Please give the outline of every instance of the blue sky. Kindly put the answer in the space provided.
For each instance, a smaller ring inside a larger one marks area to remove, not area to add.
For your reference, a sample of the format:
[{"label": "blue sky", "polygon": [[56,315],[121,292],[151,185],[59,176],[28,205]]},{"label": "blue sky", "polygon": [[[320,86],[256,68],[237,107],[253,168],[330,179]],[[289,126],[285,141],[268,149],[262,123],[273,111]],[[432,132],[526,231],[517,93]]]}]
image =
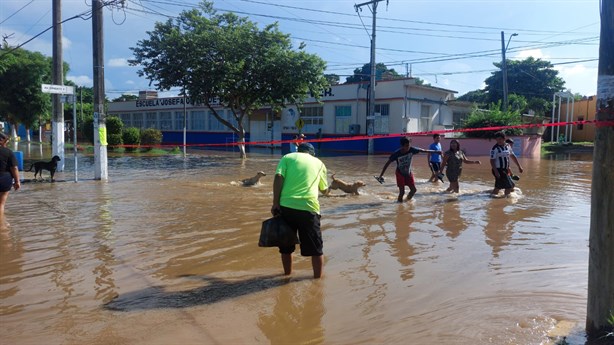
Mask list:
[{"label": "blue sky", "polygon": [[[507,52],[507,59],[521,59],[531,56],[551,61],[572,92],[590,96],[596,94],[600,23],[598,0],[492,0],[488,1],[442,0],[391,0],[379,2],[377,10],[376,62],[382,62],[400,73],[420,77],[435,86],[458,91],[457,96],[484,87],[483,82],[495,68],[492,63],[501,61],[501,31],[505,32],[506,43],[512,33],[518,33],[510,41]],[[358,13],[353,5],[366,1],[325,0],[226,0],[213,2],[218,11],[232,11],[263,26],[277,21],[281,31],[290,34],[296,47],[305,41],[307,51],[318,55],[328,63],[327,73],[340,74],[342,81],[358,67],[369,61],[372,14],[367,5]],[[127,60],[133,57],[130,49],[140,40],[147,38],[146,31],[153,29],[155,22],[163,21],[197,5],[196,0],[124,0],[124,7],[108,7],[104,9],[105,87],[108,99],[112,99],[124,93],[137,94],[139,90],[152,90],[148,80],[137,76],[138,67],[128,66]],[[51,0],[1,0],[0,5],[0,34],[12,46],[22,44],[50,27],[52,23]],[[92,86],[92,30],[89,15],[63,23],[63,59],[71,66],[67,77],[78,85]],[[91,0],[62,0],[62,18],[66,19],[91,10]],[[52,34],[50,30],[26,44],[22,48],[52,56]],[[164,95],[174,95],[178,92],[172,91]]]}]

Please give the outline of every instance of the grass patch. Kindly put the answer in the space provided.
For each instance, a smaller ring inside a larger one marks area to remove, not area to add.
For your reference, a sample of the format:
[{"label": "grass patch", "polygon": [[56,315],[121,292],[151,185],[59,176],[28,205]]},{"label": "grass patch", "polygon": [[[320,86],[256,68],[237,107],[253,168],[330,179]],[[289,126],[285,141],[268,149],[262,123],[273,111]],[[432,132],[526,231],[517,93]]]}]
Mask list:
[{"label": "grass patch", "polygon": [[565,143],[549,142],[547,143],[542,143],[541,147],[542,153],[582,153],[580,152],[588,153],[593,153],[594,143],[592,142],[583,142]]}]

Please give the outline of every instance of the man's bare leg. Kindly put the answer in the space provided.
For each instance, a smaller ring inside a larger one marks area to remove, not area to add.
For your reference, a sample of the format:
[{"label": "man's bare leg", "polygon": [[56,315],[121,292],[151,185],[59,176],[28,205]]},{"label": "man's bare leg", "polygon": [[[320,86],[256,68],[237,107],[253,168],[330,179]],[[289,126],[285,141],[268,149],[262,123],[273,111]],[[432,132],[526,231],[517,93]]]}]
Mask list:
[{"label": "man's bare leg", "polygon": [[314,279],[320,278],[322,274],[323,261],[323,257],[322,255],[320,256],[312,256],[311,258],[314,275]]},{"label": "man's bare leg", "polygon": [[286,275],[290,275],[292,272],[292,254],[281,254],[281,258],[284,271],[285,276]]}]

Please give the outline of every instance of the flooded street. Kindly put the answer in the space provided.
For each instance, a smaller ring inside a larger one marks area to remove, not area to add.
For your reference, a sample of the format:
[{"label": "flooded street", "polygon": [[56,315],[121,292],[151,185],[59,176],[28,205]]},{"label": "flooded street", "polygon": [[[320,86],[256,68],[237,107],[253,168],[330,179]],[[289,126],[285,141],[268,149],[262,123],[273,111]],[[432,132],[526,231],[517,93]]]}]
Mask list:
[{"label": "flooded street", "polygon": [[[280,155],[252,153],[244,164],[234,152],[201,151],[179,156],[135,157],[109,155],[109,182],[93,181],[93,156],[79,155],[79,183],[73,183],[72,152],[66,154],[65,171],[56,174],[57,183],[24,183],[20,191],[10,193],[5,214],[12,227],[0,234],[0,344],[423,344],[548,344],[548,332],[564,323],[581,330],[584,326],[586,309],[592,156],[588,155],[564,155],[533,159],[519,158],[525,171],[517,185],[521,190],[511,198],[492,199],[487,193],[494,184],[487,157],[476,157],[483,165],[465,165],[458,196],[442,193],[448,184],[426,182],[430,175],[425,156],[416,156],[414,167],[418,191],[412,202],[398,204],[393,165],[388,169],[383,186],[375,180],[388,156],[322,157],[329,171],[345,181],[364,180],[367,184],[360,196],[348,196],[337,190],[329,197],[321,197],[325,261],[323,279],[313,281],[310,259],[296,256],[293,276],[284,277],[277,249],[257,247],[261,222],[270,216],[273,174]],[[256,187],[243,187],[237,182],[262,170],[267,174]],[[24,154],[26,163],[42,157],[37,148]]]}]

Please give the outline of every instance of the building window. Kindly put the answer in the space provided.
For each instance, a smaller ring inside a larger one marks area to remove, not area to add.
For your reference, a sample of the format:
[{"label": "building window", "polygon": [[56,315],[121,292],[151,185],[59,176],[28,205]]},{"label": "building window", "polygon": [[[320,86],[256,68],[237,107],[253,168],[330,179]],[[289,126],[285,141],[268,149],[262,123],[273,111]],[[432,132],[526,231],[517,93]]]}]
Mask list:
[{"label": "building window", "polygon": [[[175,124],[175,130],[183,130],[184,126],[184,113],[183,111],[176,111],[175,114],[175,120],[174,118]],[[187,122],[185,128],[187,129]],[[185,115],[187,116],[187,111]],[[187,117],[185,120],[186,121],[187,121]]]},{"label": "building window", "polygon": [[159,114],[160,130],[172,130],[173,121],[172,120],[172,113],[170,112],[160,112]]},{"label": "building window", "polygon": [[206,129],[205,124],[205,111],[191,111],[191,125],[190,129],[193,130],[204,130]]},{"label": "building window", "polygon": [[146,113],[145,124],[145,128],[157,128],[157,113],[155,112],[148,112]]},{"label": "building window", "polygon": [[[213,111],[209,110],[208,115],[209,113],[209,130],[216,131],[223,131],[223,130],[227,129],[227,127],[217,119],[214,115]],[[225,111],[223,110],[218,110],[217,112],[219,116],[225,119]]]},{"label": "building window", "polygon": [[390,104],[375,104],[375,113],[376,115],[374,121],[374,133],[379,134],[389,134],[389,124]]},{"label": "building window", "polygon": [[133,119],[132,126],[139,129],[143,128],[143,113],[133,113],[132,116]]},{"label": "building window", "polygon": [[[583,130],[583,124],[578,124],[577,126],[577,130]],[[579,116],[578,119],[578,121],[584,121],[584,116]]]},{"label": "building window", "polygon": [[352,117],[351,116],[351,106],[335,106],[335,133],[345,134],[349,134],[349,129],[351,122]]},{"label": "building window", "polygon": [[462,127],[467,118],[468,118],[469,114],[464,112],[453,112],[453,124],[455,128],[457,128]]},{"label": "building window", "polygon": [[302,108],[302,112],[301,117],[304,122],[304,126],[301,132],[310,133],[315,133],[323,127],[324,119],[324,115],[323,106],[315,106],[311,107],[306,107]]},{"label": "building window", "polygon": [[430,130],[430,108],[432,108],[428,105],[421,105],[421,111],[420,124],[421,128],[418,130],[422,131],[426,131]]},{"label": "building window", "polygon": [[120,114],[119,117],[122,121],[123,124],[125,128],[132,127],[132,123],[130,114],[128,113],[123,113],[125,114]]}]

